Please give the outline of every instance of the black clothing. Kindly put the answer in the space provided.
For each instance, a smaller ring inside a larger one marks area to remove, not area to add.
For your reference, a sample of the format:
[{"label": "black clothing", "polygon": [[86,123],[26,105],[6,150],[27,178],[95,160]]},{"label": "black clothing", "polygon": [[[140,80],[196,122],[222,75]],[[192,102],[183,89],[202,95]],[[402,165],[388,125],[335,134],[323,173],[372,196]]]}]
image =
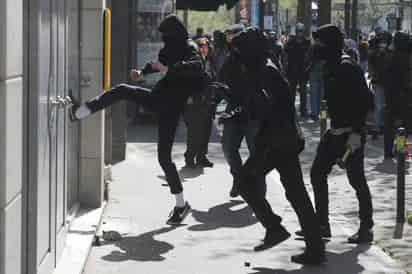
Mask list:
[{"label": "black clothing", "polygon": [[304,38],[303,42],[298,42],[296,37],[288,42],[285,48],[285,51],[287,55],[287,59],[286,74],[290,83],[290,88],[292,92],[293,98],[293,104],[295,101],[297,85],[299,87],[300,103],[300,112],[302,116],[307,116],[307,92],[306,85],[308,78],[308,74],[305,67],[305,58],[310,46],[310,40]]},{"label": "black clothing", "polygon": [[[184,118],[187,126],[187,149],[185,155],[186,163],[193,162],[195,157],[200,162],[205,159],[208,152],[208,145],[211,133],[213,118],[215,111],[215,107],[212,103],[212,99],[214,96],[213,91],[210,87],[206,87],[202,91],[197,93],[192,96],[193,104],[186,105]],[[206,59],[202,58],[204,68],[209,77],[212,81],[215,80],[215,72],[213,67],[209,58]]]},{"label": "black clothing", "polygon": [[344,58],[341,63],[335,64],[326,63],[324,80],[325,92],[325,98],[327,102],[327,106],[332,128],[342,128],[351,127],[354,132],[360,133],[364,129],[367,114],[371,107],[371,95],[362,71],[360,67],[348,58]]},{"label": "black clothing", "polygon": [[322,242],[320,237],[319,226],[315,216],[314,210],[304,185],[302,173],[299,160],[297,154],[293,155],[280,153],[271,149],[263,150],[258,149],[257,153],[249,157],[242,169],[241,177],[240,190],[242,198],[246,201],[253,211],[258,219],[267,230],[275,230],[281,226],[281,217],[274,213],[264,194],[265,185],[265,181],[258,180],[258,176],[265,175],[265,176],[275,168],[280,174],[280,180],[285,189],[286,196],[298,216],[299,222],[305,234],[305,239],[308,249],[318,253],[322,249]]},{"label": "black clothing", "polygon": [[328,196],[327,177],[336,161],[346,153],[348,137],[354,133],[361,135],[361,147],[354,151],[348,160],[346,169],[349,182],[355,190],[359,203],[360,212],[361,228],[370,229],[373,225],[372,215],[373,211],[371,197],[364,173],[364,146],[365,142],[364,127],[367,114],[371,107],[372,98],[361,68],[349,58],[340,56],[343,43],[341,31],[333,25],[326,25],[319,28],[318,32],[320,41],[325,45],[320,51],[320,56],[326,61],[324,78],[325,88],[325,97],[330,118],[332,129],[351,128],[351,132],[333,135],[330,130],[323,136],[319,145],[316,156],[311,169],[311,183],[314,189],[316,214],[322,226],[328,226]]},{"label": "black clothing", "polygon": [[311,44],[309,39],[305,39],[300,42],[295,38],[287,43],[285,47],[285,51],[287,55],[287,65],[286,69],[287,73],[289,79],[303,79],[307,77],[305,70],[305,63],[304,63],[307,52]]},{"label": "black clothing", "polygon": [[[240,194],[250,206],[258,219],[267,230],[277,230],[281,225],[281,218],[274,214],[268,202],[265,198],[265,180],[260,180],[261,176],[265,176],[271,171],[276,168],[280,174],[280,178],[285,190],[287,199],[291,202],[292,206],[297,214],[301,225],[305,233],[305,239],[308,251],[320,253],[324,248],[320,235],[319,226],[315,219],[315,213],[304,185],[303,178],[297,151],[293,148],[287,149],[280,149],[276,144],[272,144],[271,141],[276,140],[275,135],[290,134],[288,129],[296,126],[295,119],[296,119],[293,101],[287,82],[278,70],[273,64],[268,63],[255,74],[254,76],[260,85],[255,90],[255,96],[259,97],[263,96],[265,104],[262,105],[260,111],[264,113],[261,126],[258,134],[256,138],[256,152],[251,155],[246,162],[241,171],[240,182]],[[289,136],[293,138],[296,136]]]},{"label": "black clothing", "polygon": [[175,165],[171,157],[172,149],[176,132],[180,118],[181,113],[175,112],[176,113],[170,112],[171,113],[160,114],[158,124],[158,141],[157,146],[158,160],[161,167],[165,173],[166,180],[169,185],[172,194],[180,194],[183,190],[180,178]]},{"label": "black clothing", "polygon": [[[160,25],[158,30],[162,33],[165,45],[159,52],[159,61],[168,67],[168,71],[163,78],[159,80],[155,86],[151,91],[138,87],[122,84],[114,87],[109,91],[93,99],[89,100],[86,104],[93,113],[100,110],[120,100],[126,100],[144,105],[159,113],[158,136],[158,159],[161,166],[165,173],[167,181],[173,194],[177,194],[182,192],[182,185],[176,167],[171,158],[172,148],[179,119],[184,109],[185,104],[189,96],[203,90],[208,86],[210,79],[204,71],[203,63],[200,56],[195,49],[190,46],[187,41],[188,34],[182,23],[174,16],[168,16]],[[151,73],[155,72],[150,65],[146,65],[144,73]]]},{"label": "black clothing", "polygon": [[[329,206],[327,178],[331,170],[337,159],[342,158],[347,148],[346,145],[349,134],[333,135],[328,132],[323,137],[318,147],[316,156],[311,169],[311,182],[314,191],[316,214],[321,226],[329,227]],[[365,135],[362,135],[362,146],[351,155],[346,168],[347,175],[349,182],[354,189],[359,203],[359,208],[360,226],[369,230],[373,225],[372,215],[373,211],[370,191],[364,173],[364,155]]]}]

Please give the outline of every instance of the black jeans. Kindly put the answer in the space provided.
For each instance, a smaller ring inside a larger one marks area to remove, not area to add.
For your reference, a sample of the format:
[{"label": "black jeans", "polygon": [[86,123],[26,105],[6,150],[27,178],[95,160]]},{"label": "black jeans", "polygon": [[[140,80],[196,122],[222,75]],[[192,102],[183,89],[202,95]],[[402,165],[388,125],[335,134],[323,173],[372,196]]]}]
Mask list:
[{"label": "black jeans", "polygon": [[[175,136],[180,117],[182,111],[177,107],[165,112],[159,112],[158,137],[157,146],[158,160],[164,172],[172,194],[177,194],[183,191],[182,185],[176,167],[171,158],[171,154]],[[121,84],[114,87],[108,91],[86,102],[86,104],[93,113],[103,109],[121,100],[125,100],[153,108],[157,103],[149,89],[123,84]]]},{"label": "black jeans", "polygon": [[249,154],[253,154],[256,150],[255,142],[255,138],[258,132],[259,128],[259,121],[239,121],[235,118],[224,122],[224,127],[222,137],[222,146],[225,157],[230,167],[230,171],[235,181],[236,181],[239,176],[242,165],[242,161],[241,156],[239,152],[243,139],[245,139],[249,152]]},{"label": "black jeans", "polygon": [[[316,214],[319,220],[321,226],[329,226],[329,203],[327,178],[337,159],[342,157],[346,150],[346,145],[349,134],[333,135],[328,132],[323,137],[318,147],[316,156],[311,169],[311,182],[314,191]],[[371,196],[364,172],[364,152],[365,136],[362,136],[362,146],[352,154],[348,160],[346,170],[349,182],[355,191],[359,204],[360,228],[369,229],[373,227],[372,213],[373,213]]]},{"label": "black jeans", "polygon": [[294,77],[289,77],[290,89],[291,89],[294,102],[295,104],[297,89],[298,84],[299,86],[299,90],[298,90],[300,97],[300,114],[304,116],[307,115],[307,87],[306,89],[307,80],[305,79]]},{"label": "black jeans", "polygon": [[211,107],[207,102],[203,104],[197,104],[187,105],[185,113],[185,120],[187,127],[187,148],[185,153],[185,157],[186,161],[192,161],[196,158],[198,160],[203,160],[206,156],[208,152],[208,146],[210,138],[212,126],[213,119],[213,115]]},{"label": "black jeans", "polygon": [[109,91],[105,92],[98,96],[87,101],[86,104],[93,114],[94,113],[110,106],[119,101],[124,100],[147,106],[152,107],[154,102],[150,90],[145,88],[124,84],[119,84],[110,89]]},{"label": "black jeans", "polygon": [[266,182],[258,179],[263,175],[265,176],[271,171],[276,168],[279,173],[281,182],[285,190],[286,196],[298,216],[299,222],[305,234],[305,239],[308,250],[318,251],[323,248],[323,243],[321,239],[319,225],[316,220],[315,213],[307,192],[305,188],[299,159],[297,154],[280,153],[267,148],[264,150],[258,149],[256,153],[252,154],[248,159],[242,168],[240,184],[240,193],[242,197],[252,209],[258,219],[266,229],[277,230],[281,224],[281,217],[275,214],[265,197],[265,192],[262,190],[267,187],[260,185]]}]

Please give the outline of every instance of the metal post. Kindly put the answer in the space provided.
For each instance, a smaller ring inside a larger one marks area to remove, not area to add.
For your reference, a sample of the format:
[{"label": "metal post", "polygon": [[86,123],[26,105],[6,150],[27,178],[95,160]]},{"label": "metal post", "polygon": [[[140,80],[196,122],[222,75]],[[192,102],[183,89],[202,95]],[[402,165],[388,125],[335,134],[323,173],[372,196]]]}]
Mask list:
[{"label": "metal post", "polygon": [[399,128],[396,140],[397,162],[397,223],[405,223],[405,169],[406,147],[406,132],[405,128]]},{"label": "metal post", "polygon": [[350,35],[353,40],[358,41],[358,4],[358,0],[352,0],[352,8],[351,27],[351,31]]},{"label": "metal post", "polygon": [[350,16],[351,12],[351,1],[349,0],[345,0],[344,7],[344,21],[345,19],[344,25],[345,29],[344,30],[347,36],[351,35],[350,34],[350,24],[351,20]]},{"label": "metal post", "polygon": [[320,133],[322,137],[325,133],[327,129],[327,104],[326,100],[322,100],[321,102],[320,111]]}]

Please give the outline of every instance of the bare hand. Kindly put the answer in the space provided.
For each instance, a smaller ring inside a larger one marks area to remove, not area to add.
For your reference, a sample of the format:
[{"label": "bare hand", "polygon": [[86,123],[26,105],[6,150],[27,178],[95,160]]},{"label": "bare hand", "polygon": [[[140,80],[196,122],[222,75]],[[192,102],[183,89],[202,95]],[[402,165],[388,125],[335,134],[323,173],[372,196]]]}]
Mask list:
[{"label": "bare hand", "polygon": [[168,69],[168,67],[163,65],[161,62],[157,61],[151,64],[153,69],[160,72],[166,72]]},{"label": "bare hand", "polygon": [[130,78],[134,81],[136,81],[139,80],[142,76],[143,78],[143,74],[141,70],[133,69],[130,72]]}]

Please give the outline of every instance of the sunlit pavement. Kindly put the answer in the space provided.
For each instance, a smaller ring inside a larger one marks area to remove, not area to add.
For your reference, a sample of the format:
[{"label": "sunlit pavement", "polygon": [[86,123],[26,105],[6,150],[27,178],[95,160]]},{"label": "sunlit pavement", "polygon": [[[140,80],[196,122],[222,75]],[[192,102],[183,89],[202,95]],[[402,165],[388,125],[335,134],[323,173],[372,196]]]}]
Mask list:
[{"label": "sunlit pavement", "polygon": [[[185,274],[297,273],[406,273],[400,269],[406,268],[411,257],[411,239],[393,240],[395,225],[394,211],[395,205],[395,182],[392,163],[382,161],[381,153],[374,147],[368,149],[366,164],[367,173],[374,198],[377,241],[380,245],[388,244],[394,250],[404,245],[394,256],[400,258],[401,262],[393,260],[375,245],[350,245],[346,243],[346,238],[357,229],[357,205],[356,200],[343,172],[336,169],[331,176],[330,184],[332,228],[333,238],[327,244],[327,252],[328,262],[320,267],[305,267],[290,262],[290,256],[302,252],[304,245],[303,241],[293,236],[288,240],[276,247],[260,253],[253,252],[253,247],[264,237],[264,230],[240,198],[231,200],[228,194],[231,184],[231,177],[222,154],[218,131],[215,131],[210,144],[209,156],[216,166],[211,169],[181,170],[181,176],[184,180],[185,196],[194,209],[192,213],[180,227],[171,227],[165,224],[169,212],[173,205],[174,199],[169,193],[156,157],[156,128],[147,124],[146,126],[132,126],[128,133],[127,160],[118,164],[113,167],[113,181],[110,187],[110,201],[107,207],[101,230],[119,232],[123,238],[118,241],[103,241],[101,245],[92,249],[84,274],[98,273]],[[276,212],[284,218],[283,223],[291,233],[299,228],[296,217],[285,198],[283,189],[279,183],[277,173],[273,172],[268,178],[268,198]],[[317,124],[305,123],[304,127],[307,139],[307,149],[301,156],[308,190],[311,191],[308,175],[319,135]],[[174,158],[179,169],[184,165],[183,153],[185,149],[184,125],[179,131],[174,150]],[[407,224],[403,230],[403,238],[410,234],[410,228]],[[393,241],[398,241],[398,247],[393,248]],[[407,191],[411,194],[411,186]]]}]

